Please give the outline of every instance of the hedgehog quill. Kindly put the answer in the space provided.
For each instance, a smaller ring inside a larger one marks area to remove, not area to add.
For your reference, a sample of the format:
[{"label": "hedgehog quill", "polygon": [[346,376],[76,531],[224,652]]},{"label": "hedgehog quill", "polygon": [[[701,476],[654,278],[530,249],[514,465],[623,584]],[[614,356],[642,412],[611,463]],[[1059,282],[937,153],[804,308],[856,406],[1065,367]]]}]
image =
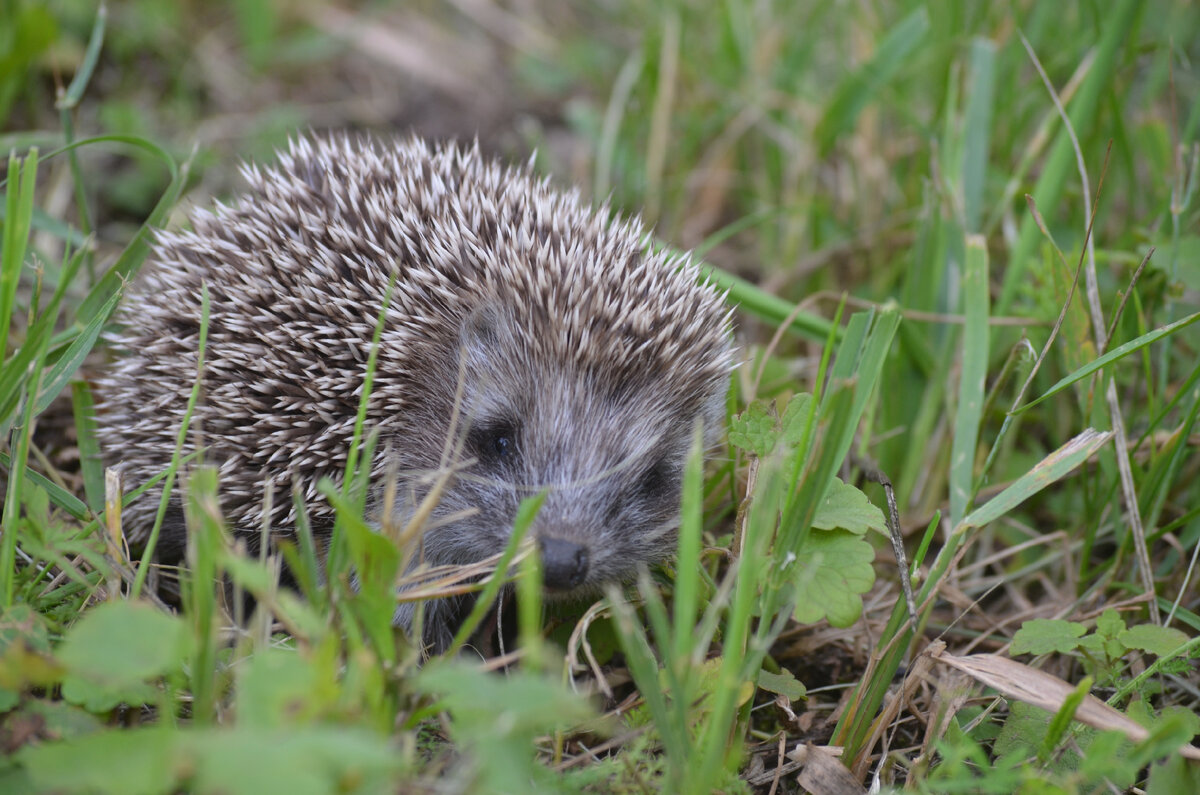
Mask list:
[{"label": "hedgehog quill", "polygon": [[[673,551],[683,469],[697,421],[711,444],[720,430],[733,355],[728,307],[688,259],[653,251],[641,223],[588,207],[575,192],[557,190],[525,168],[501,166],[471,147],[338,136],[293,141],[272,167],[244,166],[248,190],[231,204],[193,213],[189,231],[163,232],[119,312],[115,362],[100,381],[100,437],[107,464],[121,468],[132,489],[167,468],[196,374],[202,282],[211,300],[202,390],[184,452],[203,446],[205,460],[219,467],[221,508],[233,532],[256,537],[266,519],[274,531],[287,532],[296,522],[291,499],[275,499],[264,518],[264,489],[283,496],[300,489],[315,529],[332,527],[332,510],[315,492],[320,477],[341,481],[375,330],[391,282],[366,422],[381,434],[371,482],[381,484],[387,471],[400,473],[393,519],[402,524],[421,501],[452,437],[460,457],[415,555],[432,565],[476,562],[505,548],[519,501],[543,488],[548,493],[531,530],[541,549],[547,589],[569,594],[630,577],[639,563],[661,560]],[[159,562],[179,562],[186,548],[186,530],[178,496],[174,494],[155,554]],[[133,549],[146,545],[159,500],[153,490],[124,510],[124,531]],[[449,644],[457,619],[452,605],[426,604],[425,642],[437,651]],[[410,625],[413,611],[402,605],[396,622]]]}]

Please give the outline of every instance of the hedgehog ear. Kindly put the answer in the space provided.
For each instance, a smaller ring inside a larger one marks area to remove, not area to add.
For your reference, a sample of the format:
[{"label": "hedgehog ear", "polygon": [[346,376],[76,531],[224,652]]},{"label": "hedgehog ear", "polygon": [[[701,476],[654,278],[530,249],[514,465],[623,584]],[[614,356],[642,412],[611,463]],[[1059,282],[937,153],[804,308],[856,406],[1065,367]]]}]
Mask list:
[{"label": "hedgehog ear", "polygon": [[500,340],[501,330],[503,326],[503,317],[498,307],[486,301],[469,313],[463,323],[461,335],[461,344],[467,351],[493,349]]},{"label": "hedgehog ear", "polygon": [[485,371],[498,364],[497,357],[498,349],[511,349],[513,325],[507,314],[497,305],[490,302],[485,302],[472,311],[464,320],[461,328],[459,348],[466,364],[478,371]]}]

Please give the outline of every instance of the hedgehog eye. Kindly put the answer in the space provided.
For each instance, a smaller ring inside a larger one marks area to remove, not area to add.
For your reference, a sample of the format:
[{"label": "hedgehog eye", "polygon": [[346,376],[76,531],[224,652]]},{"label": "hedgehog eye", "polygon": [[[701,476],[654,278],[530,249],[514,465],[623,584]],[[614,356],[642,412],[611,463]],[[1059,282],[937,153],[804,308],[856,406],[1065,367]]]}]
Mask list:
[{"label": "hedgehog eye", "polygon": [[476,456],[482,462],[488,464],[506,463],[514,460],[517,454],[517,429],[514,424],[503,422],[479,426],[471,430],[468,435],[468,443]]},{"label": "hedgehog eye", "polygon": [[664,496],[671,483],[671,465],[666,459],[660,459],[643,475],[640,488],[645,497],[660,498]]}]

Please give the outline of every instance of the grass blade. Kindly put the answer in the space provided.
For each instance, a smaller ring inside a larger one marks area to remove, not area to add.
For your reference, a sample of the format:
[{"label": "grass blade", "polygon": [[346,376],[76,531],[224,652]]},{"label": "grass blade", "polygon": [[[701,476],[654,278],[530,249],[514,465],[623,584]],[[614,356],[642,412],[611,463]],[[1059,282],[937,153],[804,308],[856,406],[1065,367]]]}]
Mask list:
[{"label": "grass blade", "polygon": [[[25,477],[32,483],[45,490],[52,501],[74,518],[81,522],[88,522],[93,518],[87,506],[75,496],[44,476],[37,472],[25,469]],[[6,452],[0,451],[0,468],[11,471],[12,459]]]},{"label": "grass blade", "polygon": [[1065,476],[1089,458],[1110,440],[1113,432],[1100,432],[1093,429],[1087,429],[1049,455],[995,497],[966,516],[955,526],[954,533],[960,533],[971,527],[980,527],[996,520],[1051,484]]},{"label": "grass blade", "polygon": [[39,414],[44,411],[62,390],[92,349],[108,318],[115,309],[122,295],[118,293],[113,295],[77,336],[66,351],[53,366],[35,405],[35,412]]},{"label": "grass blade", "polygon": [[741,310],[775,325],[779,325],[791,318],[790,328],[808,338],[823,342],[834,328],[828,320],[807,312],[796,312],[795,304],[772,294],[746,280],[713,267],[701,263],[700,268],[703,277],[719,289],[728,291],[728,300]]},{"label": "grass blade", "polygon": [[1138,337],[1109,351],[1086,365],[1065,376],[1039,397],[1011,412],[1015,414],[1023,412],[1110,364],[1190,325],[1200,319],[1200,312],[1198,312]]},{"label": "grass blade", "polygon": [[[33,419],[33,401],[26,397],[22,421],[12,429],[9,447],[14,451],[8,475],[7,493],[3,508],[0,538],[0,607],[9,608],[13,603],[16,569],[16,553],[18,526],[22,503],[22,493],[31,442]],[[31,380],[31,391],[36,392],[42,371],[40,364],[45,355],[46,348],[44,340],[34,358],[35,374]]]},{"label": "grass blade", "polygon": [[963,337],[960,381],[952,447],[949,480],[951,526],[956,525],[969,508],[973,490],[975,458],[984,397],[989,347],[988,308],[988,258],[985,238],[971,234],[966,241],[966,255],[963,288],[963,310],[966,320]]},{"label": "grass blade", "polygon": [[692,652],[698,603],[700,558],[703,530],[702,504],[703,500],[703,440],[702,429],[698,427],[693,442],[692,451],[687,462],[683,481],[681,514],[674,594],[674,658],[679,661],[687,660]]},{"label": "grass blade", "polygon": [[897,72],[907,56],[916,48],[930,28],[928,12],[924,6],[920,6],[903,19],[883,38],[872,58],[847,78],[840,85],[814,133],[820,155],[826,156],[840,136],[853,127],[864,107]]},{"label": "grass blade", "polygon": [[964,112],[962,187],[964,223],[965,229],[970,232],[980,232],[983,212],[983,197],[985,188],[994,95],[996,47],[990,39],[976,38],[971,43],[966,102]]},{"label": "grass blade", "polygon": [[210,316],[210,299],[206,284],[201,287],[201,313],[197,352],[197,369],[195,381],[181,422],[170,464],[168,465],[156,517],[141,557],[130,593],[130,599],[137,599],[146,580],[168,506],[175,479],[180,467],[184,447],[193,413],[200,396],[205,364],[205,354]]},{"label": "grass blade", "polygon": [[24,262],[34,206],[33,195],[38,167],[38,151],[35,147],[22,161],[12,152],[9,157],[7,183],[8,187],[5,198],[6,216],[0,262],[0,361],[7,356],[7,344],[14,312],[17,288]]},{"label": "grass blade", "polygon": [[520,504],[510,539],[497,564],[495,572],[487,582],[474,603],[471,611],[459,627],[447,652],[448,657],[454,655],[467,641],[478,627],[491,607],[503,585],[507,581],[512,562],[520,549],[522,542],[530,529],[538,511],[545,499],[547,493],[543,492],[537,495],[527,498]]},{"label": "grass blade", "polygon": [[[1135,28],[1135,21],[1144,5],[1140,0],[1122,0],[1107,8],[1103,17],[1103,29],[1095,60],[1071,105],[1070,120],[1076,130],[1086,130],[1092,128],[1101,93],[1110,86],[1113,71],[1117,68],[1117,54]],[[1059,205],[1068,173],[1076,166],[1074,152],[1067,130],[1061,130],[1032,193],[1035,205],[1040,208],[1051,208]],[[1018,238],[1010,254],[995,312],[1000,316],[1008,313],[1018,289],[1025,277],[1029,259],[1034,253],[1041,233],[1031,213],[1023,219]]]},{"label": "grass blade", "polygon": [[61,109],[75,108],[87,87],[99,58],[103,43],[107,17],[107,3],[101,2],[97,10],[96,16],[84,56],[74,77],[65,92],[55,105]]},{"label": "grass blade", "polygon": [[79,451],[80,465],[88,504],[94,511],[99,512],[103,509],[105,496],[105,476],[101,453],[98,441],[94,399],[89,384],[85,381],[76,381],[71,383],[73,412],[76,428],[76,435]]}]

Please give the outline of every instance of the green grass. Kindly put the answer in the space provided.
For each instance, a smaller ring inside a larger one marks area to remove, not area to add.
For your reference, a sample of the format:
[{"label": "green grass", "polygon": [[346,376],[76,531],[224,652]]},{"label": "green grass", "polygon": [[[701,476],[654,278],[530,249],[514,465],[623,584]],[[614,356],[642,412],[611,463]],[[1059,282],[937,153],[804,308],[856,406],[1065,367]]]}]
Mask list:
[{"label": "green grass", "polygon": [[[200,205],[236,190],[235,158],[264,157],[294,127],[381,124],[347,98],[385,86],[414,82],[320,22],[323,5],[124,2],[98,14],[92,2],[16,0],[0,7],[0,139],[8,155],[0,203],[0,470],[5,490],[0,541],[0,792],[768,791],[784,745],[835,745],[850,776],[917,791],[1185,792],[1200,789],[1186,743],[1198,732],[1200,433],[1200,212],[1197,208],[1200,8],[1167,0],[1080,4],[689,2],[579,4],[529,17],[488,14],[474,3],[364,10],[376,29],[403,34],[414,20],[445,36],[447,70],[482,50],[495,68],[478,79],[512,108],[485,120],[454,96],[421,107],[516,160],[538,149],[538,168],[654,223],[661,244],[699,252],[735,304],[744,363],[734,375],[726,446],[707,466],[688,466],[677,560],[571,615],[541,603],[537,562],[517,543],[537,504],[528,504],[498,569],[518,581],[518,661],[501,675],[456,656],[426,662],[391,622],[409,527],[375,532],[362,519],[366,469],[352,457],[342,483],[322,486],[339,520],[326,578],[301,506],[296,540],[263,557],[241,553],[222,530],[215,471],[177,456],[164,479],[190,465],[186,501],[194,548],[178,611],[163,609],[116,541],[120,496],[99,466],[89,378],[105,362],[103,331],[160,226],[180,223],[185,191]],[[908,604],[884,525],[893,499],[914,596]],[[429,587],[482,588],[477,625],[502,578],[475,585],[441,572]],[[280,557],[296,575],[296,591],[278,587]],[[779,787],[794,792],[797,772],[787,767]],[[360,422],[367,460],[375,438]]]}]

